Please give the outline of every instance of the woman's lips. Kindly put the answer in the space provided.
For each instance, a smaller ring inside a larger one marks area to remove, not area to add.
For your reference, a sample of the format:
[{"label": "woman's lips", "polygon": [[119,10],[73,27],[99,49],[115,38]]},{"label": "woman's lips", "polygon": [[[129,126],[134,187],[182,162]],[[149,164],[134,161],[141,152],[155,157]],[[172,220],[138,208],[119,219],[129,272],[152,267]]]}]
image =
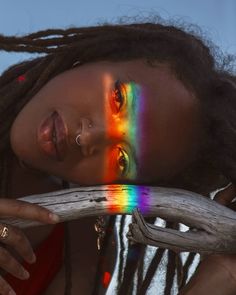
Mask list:
[{"label": "woman's lips", "polygon": [[41,149],[45,154],[53,159],[55,159],[62,162],[66,155],[67,149],[67,129],[65,124],[61,116],[55,111],[48,117],[42,122],[38,130],[38,142]]}]

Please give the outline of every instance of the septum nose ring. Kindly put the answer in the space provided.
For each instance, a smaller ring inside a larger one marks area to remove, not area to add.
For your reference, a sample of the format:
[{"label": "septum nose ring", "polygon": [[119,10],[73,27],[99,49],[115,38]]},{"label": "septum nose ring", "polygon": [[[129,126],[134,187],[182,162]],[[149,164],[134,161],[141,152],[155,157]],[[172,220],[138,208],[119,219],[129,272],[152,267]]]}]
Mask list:
[{"label": "septum nose ring", "polygon": [[78,134],[75,139],[77,145],[80,146],[81,146],[80,139],[81,134]]}]

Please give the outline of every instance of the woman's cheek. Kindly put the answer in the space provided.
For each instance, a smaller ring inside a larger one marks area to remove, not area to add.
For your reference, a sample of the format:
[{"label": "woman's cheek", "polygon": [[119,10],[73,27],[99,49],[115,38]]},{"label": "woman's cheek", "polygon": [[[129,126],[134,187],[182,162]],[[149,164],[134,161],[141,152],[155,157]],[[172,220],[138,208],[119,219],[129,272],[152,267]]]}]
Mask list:
[{"label": "woman's cheek", "polygon": [[117,179],[118,177],[117,165],[118,149],[116,148],[112,148],[114,149],[108,149],[106,152],[106,156],[104,160],[104,164],[103,169],[104,169],[103,173],[104,177],[104,182],[111,182]]}]

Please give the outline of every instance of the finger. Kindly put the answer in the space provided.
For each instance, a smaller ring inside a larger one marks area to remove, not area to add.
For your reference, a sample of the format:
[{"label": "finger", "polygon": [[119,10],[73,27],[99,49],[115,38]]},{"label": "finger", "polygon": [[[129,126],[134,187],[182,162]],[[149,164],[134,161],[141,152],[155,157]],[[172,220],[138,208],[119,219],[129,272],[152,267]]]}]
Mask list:
[{"label": "finger", "polygon": [[[19,229],[15,227],[13,227],[9,225],[0,224],[0,240],[1,242],[14,248],[17,253],[25,260],[29,263],[31,263],[35,262],[36,258],[34,252],[30,243],[24,233]],[[7,234],[4,233],[7,232]]]},{"label": "finger", "polygon": [[27,279],[29,278],[29,274],[19,262],[5,249],[1,247],[0,250],[0,267],[12,275],[20,279]]},{"label": "finger", "polygon": [[18,218],[33,220],[38,221],[44,223],[55,223],[59,222],[59,218],[58,216],[47,209],[35,204],[33,204],[23,201],[19,200],[7,199],[0,199],[0,216],[3,217],[20,217]]},{"label": "finger", "polygon": [[3,295],[16,295],[16,294],[9,284],[0,276],[0,294]]},{"label": "finger", "polygon": [[235,187],[232,183],[231,185],[215,194],[214,200],[223,205],[228,205],[233,200],[236,195]]}]

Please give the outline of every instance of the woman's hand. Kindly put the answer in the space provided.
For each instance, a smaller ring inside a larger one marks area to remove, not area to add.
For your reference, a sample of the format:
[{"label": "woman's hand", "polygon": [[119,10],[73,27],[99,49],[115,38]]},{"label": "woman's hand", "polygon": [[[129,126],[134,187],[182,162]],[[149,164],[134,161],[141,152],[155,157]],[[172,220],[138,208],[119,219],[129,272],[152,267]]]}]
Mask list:
[{"label": "woman's hand", "polygon": [[[26,262],[30,263],[34,263],[36,260],[36,258],[32,248],[27,238],[21,230],[16,227],[5,224],[0,223],[0,269],[5,271],[20,279],[29,279],[29,274],[18,261],[4,246],[4,244],[10,247],[22,257]],[[11,217],[16,217],[24,219],[35,220],[47,224],[53,224],[59,222],[59,217],[48,210],[40,206],[22,201],[10,199],[0,199],[0,218]],[[14,295],[15,293],[12,289],[10,285],[0,275],[0,295]]]}]

